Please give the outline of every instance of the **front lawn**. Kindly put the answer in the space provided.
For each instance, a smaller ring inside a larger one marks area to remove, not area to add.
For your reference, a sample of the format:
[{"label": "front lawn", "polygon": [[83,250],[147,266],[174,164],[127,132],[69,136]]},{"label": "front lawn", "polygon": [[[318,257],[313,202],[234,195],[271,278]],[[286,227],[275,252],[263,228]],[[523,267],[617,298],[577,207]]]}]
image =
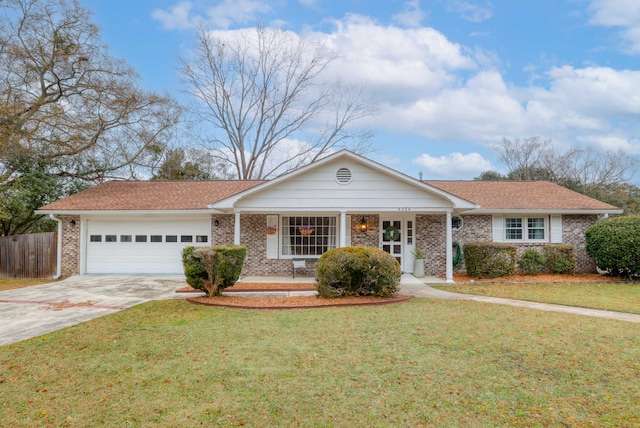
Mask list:
[{"label": "front lawn", "polygon": [[182,301],[153,302],[28,341],[0,348],[0,419],[5,426],[261,426],[640,426],[640,382],[640,331],[637,324],[473,302],[414,299],[409,302],[385,306],[298,310],[262,311],[195,306]]},{"label": "front lawn", "polygon": [[558,283],[535,283],[519,284],[511,283],[507,284],[501,283],[491,284],[479,283],[477,284],[459,284],[433,287],[442,290],[470,294],[514,299],[606,310],[640,314],[640,283],[590,283],[586,284]]},{"label": "front lawn", "polygon": [[52,282],[54,280],[46,279],[15,278],[0,278],[0,291],[4,291],[21,288]]}]

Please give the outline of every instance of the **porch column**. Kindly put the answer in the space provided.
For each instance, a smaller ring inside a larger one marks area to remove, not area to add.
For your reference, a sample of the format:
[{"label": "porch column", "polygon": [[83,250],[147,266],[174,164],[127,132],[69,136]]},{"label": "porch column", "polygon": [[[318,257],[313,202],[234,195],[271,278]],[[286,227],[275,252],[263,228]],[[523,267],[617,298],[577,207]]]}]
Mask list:
[{"label": "porch column", "polygon": [[341,211],[340,214],[340,231],[339,248],[346,247],[346,211]]},{"label": "porch column", "polygon": [[240,219],[240,212],[235,212],[234,229],[234,244],[236,245],[240,245],[240,234],[241,230]]},{"label": "porch column", "polygon": [[454,283],[453,276],[453,270],[452,247],[452,213],[449,211],[447,211],[446,216],[446,278],[445,283]]}]

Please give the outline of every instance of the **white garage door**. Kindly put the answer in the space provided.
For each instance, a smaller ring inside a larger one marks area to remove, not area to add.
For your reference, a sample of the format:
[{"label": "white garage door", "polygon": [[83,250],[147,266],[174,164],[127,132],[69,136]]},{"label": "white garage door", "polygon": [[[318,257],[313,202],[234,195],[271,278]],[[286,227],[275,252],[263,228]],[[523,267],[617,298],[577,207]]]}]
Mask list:
[{"label": "white garage door", "polygon": [[211,228],[209,219],[189,220],[157,221],[115,221],[91,220],[87,221],[86,274],[183,274],[183,269],[181,259],[182,249],[187,246],[210,246],[210,232]]}]

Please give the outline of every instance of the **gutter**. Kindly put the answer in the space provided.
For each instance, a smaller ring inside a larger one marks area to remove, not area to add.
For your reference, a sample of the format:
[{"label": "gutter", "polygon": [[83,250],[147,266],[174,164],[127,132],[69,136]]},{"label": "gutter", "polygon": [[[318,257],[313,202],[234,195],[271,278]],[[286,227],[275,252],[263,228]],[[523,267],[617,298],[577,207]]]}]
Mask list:
[{"label": "gutter", "polygon": [[53,278],[53,280],[57,280],[61,277],[62,259],[62,220],[54,216],[54,214],[48,214],[49,218],[57,222],[58,223],[57,244],[57,259],[56,274]]}]

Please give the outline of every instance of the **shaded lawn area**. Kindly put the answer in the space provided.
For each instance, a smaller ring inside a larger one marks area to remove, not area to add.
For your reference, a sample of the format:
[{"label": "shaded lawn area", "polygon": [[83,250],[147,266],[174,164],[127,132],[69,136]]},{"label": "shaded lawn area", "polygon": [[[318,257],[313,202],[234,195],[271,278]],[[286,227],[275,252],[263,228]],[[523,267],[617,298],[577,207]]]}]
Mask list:
[{"label": "shaded lawn area", "polygon": [[47,279],[17,278],[18,279],[7,278],[0,278],[0,291],[4,291],[32,286],[46,283],[53,282],[53,280]]},{"label": "shaded lawn area", "polygon": [[388,306],[268,311],[248,310],[195,306],[179,300],[148,303],[48,335],[0,348],[0,420],[7,426],[192,426],[196,425],[243,426],[623,426],[640,426],[640,331],[637,324],[464,301],[416,300]]},{"label": "shaded lawn area", "polygon": [[501,283],[479,283],[477,284],[459,284],[433,287],[442,290],[461,293],[514,299],[606,310],[640,314],[640,283],[586,283],[582,284],[570,283],[533,283],[519,284],[511,283],[507,284]]}]

